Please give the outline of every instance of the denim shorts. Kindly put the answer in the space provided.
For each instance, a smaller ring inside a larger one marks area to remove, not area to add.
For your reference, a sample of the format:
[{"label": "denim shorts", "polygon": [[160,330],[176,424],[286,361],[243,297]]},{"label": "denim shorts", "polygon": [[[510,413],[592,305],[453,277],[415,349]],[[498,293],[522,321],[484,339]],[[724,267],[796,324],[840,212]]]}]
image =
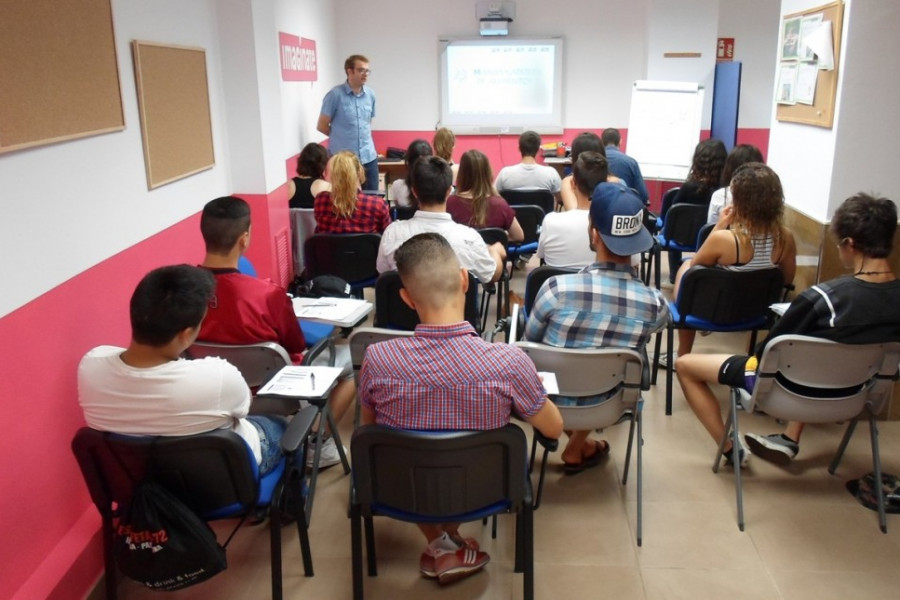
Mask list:
[{"label": "denim shorts", "polygon": [[259,435],[261,451],[261,462],[259,466],[260,476],[263,476],[275,468],[283,457],[281,446],[281,440],[288,423],[284,417],[273,415],[251,415],[246,418],[256,429]]}]

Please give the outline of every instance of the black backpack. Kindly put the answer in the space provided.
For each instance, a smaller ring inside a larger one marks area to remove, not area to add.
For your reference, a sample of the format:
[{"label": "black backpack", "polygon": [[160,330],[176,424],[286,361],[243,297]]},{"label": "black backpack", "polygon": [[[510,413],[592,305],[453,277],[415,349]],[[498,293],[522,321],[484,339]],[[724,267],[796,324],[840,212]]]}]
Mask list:
[{"label": "black backpack", "polygon": [[113,552],[117,563],[123,574],[153,589],[171,591],[202,582],[227,568],[225,550],[218,542],[212,529],[187,506],[163,487],[151,481],[143,481],[136,486],[130,503],[123,510],[114,529]]}]

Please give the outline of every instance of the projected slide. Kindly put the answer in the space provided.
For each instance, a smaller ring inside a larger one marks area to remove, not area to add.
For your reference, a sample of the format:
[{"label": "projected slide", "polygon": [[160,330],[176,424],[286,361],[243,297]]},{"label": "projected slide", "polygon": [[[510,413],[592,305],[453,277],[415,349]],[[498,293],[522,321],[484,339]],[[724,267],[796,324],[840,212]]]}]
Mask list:
[{"label": "projected slide", "polygon": [[452,40],[443,50],[441,57],[442,87],[441,123],[461,133],[514,133],[529,129],[547,132],[562,129],[561,106],[561,63],[562,43],[561,39],[539,40]]}]

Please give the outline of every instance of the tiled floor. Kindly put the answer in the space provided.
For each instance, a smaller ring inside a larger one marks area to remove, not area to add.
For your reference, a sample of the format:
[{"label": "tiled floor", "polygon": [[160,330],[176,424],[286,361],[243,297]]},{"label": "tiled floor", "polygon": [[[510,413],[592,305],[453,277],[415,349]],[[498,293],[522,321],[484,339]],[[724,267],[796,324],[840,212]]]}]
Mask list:
[{"label": "tiled floor", "polygon": [[[690,412],[676,381],[673,416],[664,416],[664,380],[661,375],[660,385],[645,395],[643,546],[635,546],[635,481],[632,469],[627,487],[620,484],[628,432],[627,424],[610,428],[601,434],[612,443],[612,456],[598,468],[570,477],[560,475],[558,454],[552,458],[543,504],[535,515],[536,598],[692,599],[827,600],[896,598],[900,592],[900,519],[889,515],[887,536],[878,530],[877,514],[862,507],[844,490],[844,482],[871,470],[867,427],[860,426],[837,473],[834,477],[825,471],[844,428],[837,426],[808,426],[798,458],[786,470],[753,458],[744,478],[746,532],[737,530],[733,470],[710,471],[716,446]],[[501,517],[496,541],[479,522],[464,526],[463,533],[476,537],[493,559],[483,572],[442,589],[434,581],[421,578],[416,565],[424,542],[414,526],[385,519],[375,520],[379,576],[365,579],[366,598],[520,599],[522,578],[512,572],[512,517]],[[295,529],[285,529],[284,585],[286,598],[340,599],[351,598],[350,529],[347,513],[348,478],[336,467],[322,473],[310,528],[315,577],[304,578]],[[169,598],[226,599],[265,598],[271,596],[267,527],[246,526],[236,535],[228,550],[229,570],[203,584],[165,596]],[[886,472],[900,473],[900,422],[885,422],[879,427],[883,465]],[[698,339],[696,351],[739,351],[747,342],[743,335],[715,335]],[[770,418],[742,414],[742,430],[766,433],[780,429]],[[122,598],[160,598],[132,582],[120,584]],[[511,287],[521,293],[525,283],[518,273]],[[342,425],[342,434],[349,440],[351,418]]]}]

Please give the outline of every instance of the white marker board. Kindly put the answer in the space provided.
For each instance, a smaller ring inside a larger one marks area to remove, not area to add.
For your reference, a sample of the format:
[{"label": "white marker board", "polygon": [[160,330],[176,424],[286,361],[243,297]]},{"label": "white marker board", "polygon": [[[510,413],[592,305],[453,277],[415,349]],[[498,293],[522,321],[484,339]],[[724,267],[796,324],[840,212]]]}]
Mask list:
[{"label": "white marker board", "polygon": [[703,88],[696,83],[642,80],[634,82],[627,140],[627,153],[638,161],[644,178],[684,181],[690,168],[694,149],[699,140],[704,94]]}]

